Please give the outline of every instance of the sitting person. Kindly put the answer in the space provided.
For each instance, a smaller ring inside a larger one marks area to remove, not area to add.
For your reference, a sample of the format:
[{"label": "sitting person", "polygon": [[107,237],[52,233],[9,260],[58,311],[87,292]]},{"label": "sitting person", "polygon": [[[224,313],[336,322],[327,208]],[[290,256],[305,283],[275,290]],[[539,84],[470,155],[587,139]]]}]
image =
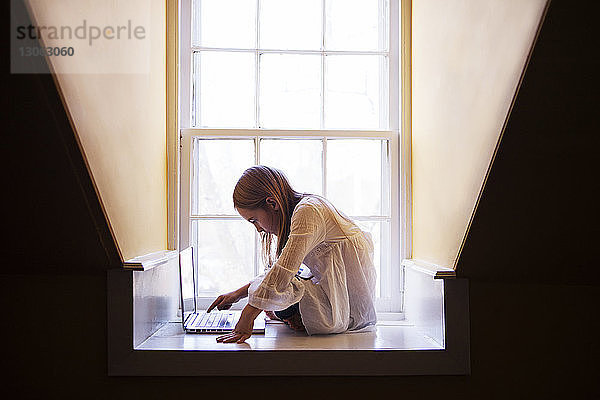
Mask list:
[{"label": "sitting person", "polygon": [[[373,246],[370,234],[364,232],[351,220],[340,212],[323,197],[294,191],[283,173],[278,169],[259,165],[247,169],[236,184],[233,194],[234,207],[240,215],[254,225],[262,237],[264,259],[268,267],[267,272],[255,278],[251,282],[235,291],[218,296],[208,309],[226,309],[248,295],[248,301],[233,332],[218,337],[216,341],[242,343],[251,336],[254,320],[263,310],[272,318],[282,319],[294,330],[305,330],[307,334],[328,334],[372,329],[376,322],[376,314],[373,303],[376,280],[376,273],[373,263]],[[298,272],[303,262],[313,274],[309,279],[300,277]],[[278,238],[274,256],[271,247],[273,234]]]}]

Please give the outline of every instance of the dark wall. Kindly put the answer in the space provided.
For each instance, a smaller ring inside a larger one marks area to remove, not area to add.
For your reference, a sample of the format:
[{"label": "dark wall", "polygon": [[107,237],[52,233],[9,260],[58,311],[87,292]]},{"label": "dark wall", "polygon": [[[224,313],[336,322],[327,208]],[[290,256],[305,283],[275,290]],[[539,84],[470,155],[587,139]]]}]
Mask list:
[{"label": "dark wall", "polygon": [[[118,257],[82,161],[50,75],[9,75],[6,58],[3,65],[4,119],[10,121],[3,133],[4,231],[8,234],[1,249],[4,266],[0,279],[0,295],[4,309],[2,365],[8,390],[16,388],[19,398],[89,397],[94,398],[174,398],[200,390],[222,396],[252,398],[259,396],[306,398],[327,395],[337,398],[385,395],[412,398],[560,398],[585,399],[600,395],[598,367],[597,283],[591,280],[597,227],[591,188],[596,185],[594,136],[598,133],[597,116],[598,55],[595,14],[581,3],[556,1],[552,3],[459,264],[459,273],[470,280],[472,375],[452,377],[306,378],[116,378],[107,376],[106,331],[106,269],[118,266]],[[24,312],[44,311],[33,320]]]}]

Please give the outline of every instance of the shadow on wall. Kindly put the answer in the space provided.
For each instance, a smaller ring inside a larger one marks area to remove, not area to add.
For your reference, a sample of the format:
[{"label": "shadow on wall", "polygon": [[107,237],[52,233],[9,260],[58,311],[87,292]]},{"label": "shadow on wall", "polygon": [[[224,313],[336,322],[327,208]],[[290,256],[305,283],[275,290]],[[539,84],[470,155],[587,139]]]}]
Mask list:
[{"label": "shadow on wall", "polygon": [[[106,269],[120,266],[120,259],[112,238],[75,137],[53,80],[51,74],[8,74],[4,84],[5,96],[8,100],[8,109],[9,130],[3,135],[4,187],[10,190],[10,195],[3,196],[5,214],[2,227],[11,235],[3,242],[2,255],[6,265],[20,266],[5,272],[21,274],[45,273],[103,273]],[[5,15],[9,15],[10,2],[4,2]]]},{"label": "shadow on wall", "polygon": [[597,151],[595,146],[591,146],[592,140],[600,131],[597,117],[598,72],[600,65],[591,12],[586,14],[582,8],[570,6],[567,2],[552,1],[517,98],[460,258],[457,269],[459,275],[478,280],[559,283],[588,283],[594,262],[591,252],[600,236],[598,224],[592,222],[593,214],[597,215],[597,199],[591,195],[592,187],[597,185]]}]

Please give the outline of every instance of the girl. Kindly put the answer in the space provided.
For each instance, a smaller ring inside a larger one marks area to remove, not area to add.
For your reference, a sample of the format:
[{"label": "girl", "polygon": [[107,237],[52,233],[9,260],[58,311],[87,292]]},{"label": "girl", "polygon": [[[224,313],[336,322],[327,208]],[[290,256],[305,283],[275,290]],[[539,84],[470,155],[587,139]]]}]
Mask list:
[{"label": "girl", "polygon": [[[216,341],[242,343],[251,336],[254,320],[263,309],[271,318],[275,316],[284,321],[293,329],[306,331],[309,335],[337,333],[348,331],[371,330],[376,322],[376,315],[373,303],[376,275],[373,263],[373,245],[369,234],[362,231],[348,218],[322,197],[294,191],[283,173],[278,169],[259,165],[247,169],[236,184],[233,195],[234,206],[240,215],[254,225],[262,237],[263,257],[268,268],[266,273],[254,279],[248,284],[235,291],[219,296],[206,311],[210,312],[216,306],[219,310],[229,308],[234,303],[248,295],[249,299],[233,332],[218,337]],[[298,274],[302,262],[308,266],[313,276],[309,279],[302,279]],[[271,247],[273,235],[278,236],[274,257]]]}]

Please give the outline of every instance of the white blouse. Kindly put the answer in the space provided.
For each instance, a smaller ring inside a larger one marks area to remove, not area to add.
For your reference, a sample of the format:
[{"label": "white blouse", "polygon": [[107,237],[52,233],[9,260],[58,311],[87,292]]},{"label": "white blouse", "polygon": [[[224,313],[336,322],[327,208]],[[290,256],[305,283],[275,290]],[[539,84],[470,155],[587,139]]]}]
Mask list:
[{"label": "white blouse", "polygon": [[[376,322],[376,314],[373,303],[376,280],[376,273],[373,263],[373,244],[369,233],[364,232],[351,221],[342,215],[325,199],[318,196],[311,195],[303,198],[297,205],[293,211],[289,238],[280,256],[271,269],[252,280],[249,289],[249,304],[262,310],[273,311],[282,310],[298,302],[303,323],[309,335],[318,334],[340,333],[346,331],[369,330]],[[304,280],[297,277],[301,262],[308,266],[313,276],[310,280]]]}]

